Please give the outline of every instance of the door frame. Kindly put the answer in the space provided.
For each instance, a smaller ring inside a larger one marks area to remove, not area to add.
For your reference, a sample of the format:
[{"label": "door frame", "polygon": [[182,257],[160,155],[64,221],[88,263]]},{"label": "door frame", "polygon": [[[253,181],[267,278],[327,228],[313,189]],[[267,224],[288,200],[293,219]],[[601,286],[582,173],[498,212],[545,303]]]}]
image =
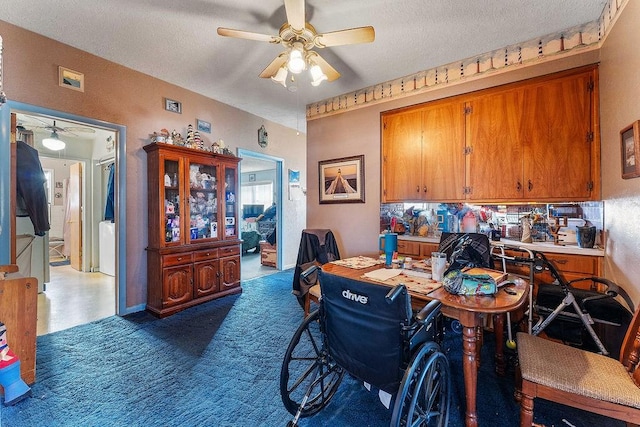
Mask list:
[{"label": "door frame", "polygon": [[[283,242],[283,229],[282,225],[284,220],[283,189],[284,159],[273,156],[244,149],[238,147],[237,152],[238,157],[243,158],[248,157],[275,162],[276,176],[276,183],[275,181],[276,195],[276,242]],[[283,258],[282,254],[283,244],[276,244],[276,267],[279,271],[283,269]],[[242,160],[239,166],[239,185],[242,186]]]},{"label": "door frame", "polygon": [[126,299],[126,230],[126,132],[125,126],[67,113],[60,111],[32,105],[14,101],[10,101],[0,106],[0,264],[10,264],[11,240],[10,185],[11,181],[11,110],[27,113],[58,117],[63,120],[68,120],[96,127],[107,129],[116,133],[117,147],[115,154],[115,159],[117,166],[115,199],[116,209],[116,259],[117,263],[116,274],[116,314],[123,315],[138,311],[137,306],[127,310]]}]

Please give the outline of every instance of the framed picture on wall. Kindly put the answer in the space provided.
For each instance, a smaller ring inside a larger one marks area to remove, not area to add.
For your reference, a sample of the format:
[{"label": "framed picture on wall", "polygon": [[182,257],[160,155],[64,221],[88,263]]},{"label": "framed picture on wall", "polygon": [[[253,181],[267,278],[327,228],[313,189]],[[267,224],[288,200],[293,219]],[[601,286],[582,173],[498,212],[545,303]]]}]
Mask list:
[{"label": "framed picture on wall", "polygon": [[61,66],[59,66],[59,86],[82,92],[84,92],[84,74]]},{"label": "framed picture on wall", "polygon": [[319,163],[319,204],[332,203],[364,203],[365,199],[364,186],[364,155],[321,161]]},{"label": "framed picture on wall", "polygon": [[172,112],[181,114],[182,112],[182,106],[181,102],[177,101],[167,98],[164,99],[165,103],[165,110]]},{"label": "framed picture on wall", "polygon": [[620,131],[621,139],[622,174],[623,180],[640,176],[640,121],[637,121]]}]

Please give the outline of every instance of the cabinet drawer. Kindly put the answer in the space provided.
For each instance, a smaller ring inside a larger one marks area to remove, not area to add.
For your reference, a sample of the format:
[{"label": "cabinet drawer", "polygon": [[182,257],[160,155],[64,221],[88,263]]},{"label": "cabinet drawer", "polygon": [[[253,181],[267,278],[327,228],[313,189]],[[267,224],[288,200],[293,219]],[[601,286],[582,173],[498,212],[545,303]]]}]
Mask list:
[{"label": "cabinet drawer", "polygon": [[432,253],[433,252],[437,252],[439,248],[439,244],[437,243],[421,243],[420,255],[424,258],[430,258]]},{"label": "cabinet drawer", "polygon": [[162,266],[167,267],[177,265],[187,264],[192,262],[192,253],[182,253],[178,254],[162,255]]},{"label": "cabinet drawer", "polygon": [[597,257],[590,256],[574,255],[550,253],[545,253],[546,258],[553,263],[559,271],[568,272],[582,273],[586,275],[592,275],[597,274],[598,270],[597,265],[598,261]]},{"label": "cabinet drawer", "polygon": [[408,241],[398,240],[397,245],[397,249],[398,253],[403,255],[418,256],[420,255],[420,242],[414,242]]},{"label": "cabinet drawer", "polygon": [[224,257],[234,255],[239,255],[240,253],[240,247],[236,245],[232,246],[224,247],[218,249],[220,257]]},{"label": "cabinet drawer", "polygon": [[218,257],[218,249],[207,249],[209,250],[204,250],[198,251],[193,253],[194,258],[194,262],[210,260]]}]

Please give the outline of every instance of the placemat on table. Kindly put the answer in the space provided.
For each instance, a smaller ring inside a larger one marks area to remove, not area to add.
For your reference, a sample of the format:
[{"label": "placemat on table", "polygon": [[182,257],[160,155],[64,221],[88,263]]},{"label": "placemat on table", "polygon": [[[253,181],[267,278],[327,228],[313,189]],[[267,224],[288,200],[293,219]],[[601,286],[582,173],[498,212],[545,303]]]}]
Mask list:
[{"label": "placemat on table", "polygon": [[383,260],[377,259],[371,257],[363,256],[356,256],[354,257],[332,261],[332,263],[338,265],[354,269],[362,269],[374,266],[385,262]]}]

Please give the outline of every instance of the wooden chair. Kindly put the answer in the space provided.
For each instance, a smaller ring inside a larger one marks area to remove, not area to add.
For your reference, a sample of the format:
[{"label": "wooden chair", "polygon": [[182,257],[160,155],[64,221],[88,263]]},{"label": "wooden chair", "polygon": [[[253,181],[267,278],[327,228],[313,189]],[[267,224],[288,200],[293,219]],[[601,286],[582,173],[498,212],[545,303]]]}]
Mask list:
[{"label": "wooden chair", "polygon": [[524,333],[518,333],[517,338],[519,361],[518,383],[522,385],[516,391],[516,399],[520,400],[521,407],[520,416],[520,427],[531,427],[533,422],[534,398],[541,398],[624,421],[633,425],[640,424],[640,335],[640,308],[637,308],[620,350],[620,360],[615,359]]}]

